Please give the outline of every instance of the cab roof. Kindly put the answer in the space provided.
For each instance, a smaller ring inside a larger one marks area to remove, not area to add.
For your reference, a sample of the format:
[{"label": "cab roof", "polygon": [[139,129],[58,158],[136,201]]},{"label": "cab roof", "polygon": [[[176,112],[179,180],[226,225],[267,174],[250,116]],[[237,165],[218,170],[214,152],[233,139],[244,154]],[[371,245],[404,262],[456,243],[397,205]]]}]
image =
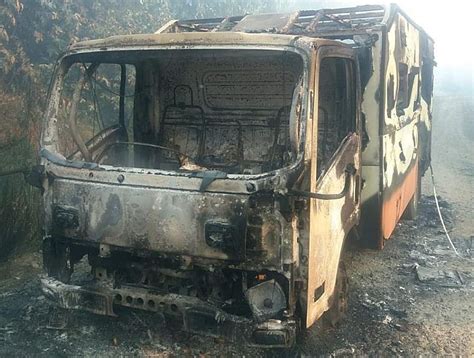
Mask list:
[{"label": "cab roof", "polygon": [[278,47],[286,47],[305,48],[310,44],[318,46],[328,45],[347,46],[338,41],[323,39],[317,39],[303,36],[262,33],[224,32],[185,32],[183,33],[163,33],[114,36],[102,39],[83,41],[73,44],[69,47],[68,52],[72,53],[90,50],[106,50],[122,48],[128,48],[136,50],[141,48],[145,49],[157,47],[165,47],[169,46],[178,47],[207,47],[218,46],[233,47],[231,46],[242,47],[246,46],[253,47],[269,48]]}]

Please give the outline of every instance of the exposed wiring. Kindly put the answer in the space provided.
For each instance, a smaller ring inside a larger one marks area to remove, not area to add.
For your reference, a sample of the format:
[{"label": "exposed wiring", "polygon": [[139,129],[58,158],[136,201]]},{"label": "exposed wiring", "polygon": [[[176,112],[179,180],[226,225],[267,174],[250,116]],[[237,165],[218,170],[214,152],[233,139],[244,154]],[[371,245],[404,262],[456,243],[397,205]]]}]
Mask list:
[{"label": "exposed wiring", "polygon": [[455,253],[458,257],[462,257],[461,256],[454,245],[452,240],[445,225],[437,197],[437,193],[435,183],[434,174],[433,169],[431,163],[430,165],[431,178],[432,180],[433,192],[439,218],[440,220],[446,236],[452,249],[453,249]]}]

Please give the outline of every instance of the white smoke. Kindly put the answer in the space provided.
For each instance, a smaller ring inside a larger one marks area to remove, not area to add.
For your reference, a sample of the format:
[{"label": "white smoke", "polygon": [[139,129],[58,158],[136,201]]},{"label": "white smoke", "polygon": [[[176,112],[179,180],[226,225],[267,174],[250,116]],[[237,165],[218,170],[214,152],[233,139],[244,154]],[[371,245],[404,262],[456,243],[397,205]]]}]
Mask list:
[{"label": "white smoke", "polygon": [[[461,94],[474,97],[474,45],[473,41],[474,15],[474,2],[469,0],[452,0],[448,2],[428,0],[397,0],[398,5],[435,40],[435,56],[438,64],[435,75],[436,80],[435,93],[440,94],[446,94],[453,90],[457,95]],[[380,0],[358,0],[354,1],[332,0],[288,0],[286,11],[300,9],[342,7],[374,3],[387,4],[394,1]]]}]

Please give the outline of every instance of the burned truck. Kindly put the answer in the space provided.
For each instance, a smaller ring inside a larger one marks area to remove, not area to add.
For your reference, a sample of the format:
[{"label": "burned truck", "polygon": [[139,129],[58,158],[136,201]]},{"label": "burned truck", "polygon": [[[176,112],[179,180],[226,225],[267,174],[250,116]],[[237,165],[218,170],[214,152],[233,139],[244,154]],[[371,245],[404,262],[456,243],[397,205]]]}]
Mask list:
[{"label": "burned truck", "polygon": [[[290,14],[249,15],[209,19],[172,21],[153,34],[118,36],[73,44],[58,61],[50,91],[41,144],[41,163],[36,172],[43,193],[44,223],[43,255],[46,274],[41,280],[44,293],[62,307],[114,316],[124,307],[159,313],[189,332],[217,336],[265,347],[287,347],[293,344],[298,331],[312,326],[321,317],[335,323],[347,308],[347,279],[341,257],[345,243],[352,235],[379,249],[390,236],[401,216],[415,216],[421,177],[430,163],[431,113],[434,57],[432,39],[395,5],[300,11]],[[90,273],[83,275],[76,267],[90,266]]]}]

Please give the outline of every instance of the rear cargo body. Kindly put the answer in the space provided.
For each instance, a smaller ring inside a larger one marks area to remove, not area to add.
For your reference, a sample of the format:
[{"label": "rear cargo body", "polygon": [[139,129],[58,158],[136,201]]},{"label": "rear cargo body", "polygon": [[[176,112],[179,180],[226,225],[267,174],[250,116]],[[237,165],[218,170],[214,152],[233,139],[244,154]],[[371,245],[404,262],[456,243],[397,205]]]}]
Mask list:
[{"label": "rear cargo body", "polygon": [[[268,347],[293,346],[298,330],[309,327],[324,314],[332,316],[345,310],[347,293],[341,256],[345,240],[356,231],[372,246],[382,247],[406,208],[415,206],[419,179],[430,163],[430,150],[433,41],[396,7],[369,6],[356,8],[297,12],[293,14],[235,16],[228,18],[169,22],[155,34],[114,37],[74,44],[59,61],[51,91],[42,138],[42,184],[45,216],[44,263],[48,276],[42,280],[44,293],[64,307],[115,316],[118,305],[161,313],[180,323],[185,330]],[[92,272],[85,276],[74,273],[86,260]]]},{"label": "rear cargo body", "polygon": [[431,139],[433,72],[434,62],[433,40],[403,12],[392,7],[392,11],[385,14],[386,25],[371,33],[369,41],[372,45],[369,60],[364,53],[360,63],[361,71],[369,74],[362,103],[362,111],[365,116],[366,145],[362,153],[364,187],[362,191],[362,203],[361,232],[368,236],[372,246],[382,248],[384,240],[388,240],[414,194],[420,178],[430,165]]}]

